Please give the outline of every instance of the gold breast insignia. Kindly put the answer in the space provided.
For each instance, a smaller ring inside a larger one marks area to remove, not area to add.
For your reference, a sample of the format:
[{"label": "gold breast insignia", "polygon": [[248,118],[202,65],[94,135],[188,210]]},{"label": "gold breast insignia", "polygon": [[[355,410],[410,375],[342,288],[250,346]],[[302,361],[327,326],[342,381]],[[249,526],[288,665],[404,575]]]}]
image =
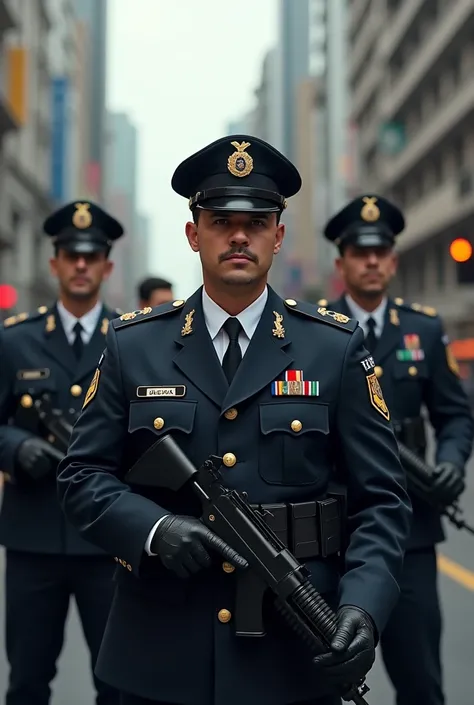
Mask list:
[{"label": "gold breast insignia", "polygon": [[194,308],[193,310],[186,314],[184,326],[182,327],[181,334],[183,337],[192,333],[193,331],[192,324],[193,326],[193,317],[195,312]]},{"label": "gold breast insignia", "polygon": [[277,312],[273,311],[274,317],[275,315],[274,327],[272,331],[274,337],[282,339],[285,337],[285,330],[282,324],[283,316]]}]

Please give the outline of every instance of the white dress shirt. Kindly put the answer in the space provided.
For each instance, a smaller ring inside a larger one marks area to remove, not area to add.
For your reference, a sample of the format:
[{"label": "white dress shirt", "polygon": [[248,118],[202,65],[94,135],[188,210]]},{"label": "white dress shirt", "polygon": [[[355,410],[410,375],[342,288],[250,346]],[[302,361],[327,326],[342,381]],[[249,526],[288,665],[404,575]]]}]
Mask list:
[{"label": "white dress shirt", "polygon": [[[203,288],[202,293],[202,300],[203,312],[206,326],[221,364],[229,343],[229,338],[226,332],[221,328],[230,315],[214,302]],[[268,296],[268,290],[266,286],[264,292],[249,306],[236,316],[243,328],[239,335],[239,343],[243,357],[246,351],[259,322],[266,304]],[[151,553],[151,543],[156,530],[160,522],[166,517],[161,517],[152,528],[148,536],[145,546],[146,553],[151,556],[157,554]]]},{"label": "white dress shirt", "polygon": [[89,343],[97,327],[103,306],[100,301],[89,311],[85,315],[78,319],[65,308],[61,301],[57,301],[57,306],[58,314],[62,324],[68,342],[71,346],[75,339],[75,335],[74,328],[78,321],[82,326],[81,336],[82,340],[85,346]]},{"label": "white dress shirt", "polygon": [[345,299],[348,307],[353,317],[358,321],[364,332],[365,337],[368,332],[367,320],[371,317],[373,318],[375,322],[374,333],[377,339],[381,336],[384,325],[384,321],[387,304],[387,298],[384,298],[377,308],[371,312],[369,312],[362,308],[354,301],[350,295],[346,294]]}]

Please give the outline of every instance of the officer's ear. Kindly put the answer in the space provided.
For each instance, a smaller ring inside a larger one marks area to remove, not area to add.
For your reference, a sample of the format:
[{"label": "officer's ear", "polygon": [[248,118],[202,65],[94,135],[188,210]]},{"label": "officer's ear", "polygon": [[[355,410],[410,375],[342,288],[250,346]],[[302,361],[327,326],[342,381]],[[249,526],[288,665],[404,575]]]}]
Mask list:
[{"label": "officer's ear", "polygon": [[199,250],[198,238],[197,227],[196,223],[190,221],[186,223],[185,229],[185,233],[191,248],[194,252],[198,252]]}]

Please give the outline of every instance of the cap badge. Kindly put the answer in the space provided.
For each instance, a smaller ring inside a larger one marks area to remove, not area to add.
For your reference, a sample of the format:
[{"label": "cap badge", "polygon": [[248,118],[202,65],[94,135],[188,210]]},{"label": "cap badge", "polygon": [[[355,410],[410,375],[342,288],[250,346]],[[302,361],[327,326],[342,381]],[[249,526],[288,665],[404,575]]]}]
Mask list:
[{"label": "cap badge", "polygon": [[236,141],[231,142],[231,144],[237,150],[229,156],[227,166],[229,172],[234,176],[239,178],[248,176],[253,171],[253,159],[245,150],[249,147],[251,143],[245,142],[240,143]]},{"label": "cap badge", "polygon": [[76,203],[75,206],[76,210],[73,215],[72,222],[75,227],[79,229],[84,229],[89,227],[92,223],[92,216],[89,210],[91,204],[87,203]]},{"label": "cap badge", "polygon": [[377,197],[370,197],[366,196],[362,198],[365,205],[363,206],[360,214],[363,220],[367,222],[373,222],[377,221],[380,217],[380,211],[379,206],[375,205],[377,201]]}]

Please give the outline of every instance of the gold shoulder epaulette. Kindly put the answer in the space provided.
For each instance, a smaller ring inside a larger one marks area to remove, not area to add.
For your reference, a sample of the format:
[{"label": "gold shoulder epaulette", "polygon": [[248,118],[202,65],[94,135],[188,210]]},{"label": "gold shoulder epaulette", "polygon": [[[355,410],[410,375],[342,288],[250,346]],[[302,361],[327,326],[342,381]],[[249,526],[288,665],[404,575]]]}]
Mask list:
[{"label": "gold shoulder epaulette", "polygon": [[293,299],[286,299],[284,302],[287,308],[301,315],[306,316],[314,320],[334,325],[348,332],[352,333],[357,328],[357,320],[352,319],[344,314],[335,311],[329,310],[325,307],[303,302],[298,302]]},{"label": "gold shoulder epaulette", "polygon": [[25,312],[9,317],[3,321],[3,327],[10,327],[26,321],[32,321],[37,320],[43,317],[49,310],[48,306],[41,305],[36,311],[32,312]]},{"label": "gold shoulder epaulette", "polygon": [[123,313],[119,318],[113,319],[113,327],[117,330],[132,324],[148,321],[175,311],[179,310],[184,306],[185,302],[184,300],[176,300],[170,303],[166,303],[155,307],[149,307],[131,312]]},{"label": "gold shoulder epaulette", "polygon": [[438,312],[434,307],[426,306],[422,305],[418,303],[409,303],[405,302],[402,298],[395,298],[394,301],[395,304],[403,309],[423,314],[430,317],[434,317],[438,316]]}]

